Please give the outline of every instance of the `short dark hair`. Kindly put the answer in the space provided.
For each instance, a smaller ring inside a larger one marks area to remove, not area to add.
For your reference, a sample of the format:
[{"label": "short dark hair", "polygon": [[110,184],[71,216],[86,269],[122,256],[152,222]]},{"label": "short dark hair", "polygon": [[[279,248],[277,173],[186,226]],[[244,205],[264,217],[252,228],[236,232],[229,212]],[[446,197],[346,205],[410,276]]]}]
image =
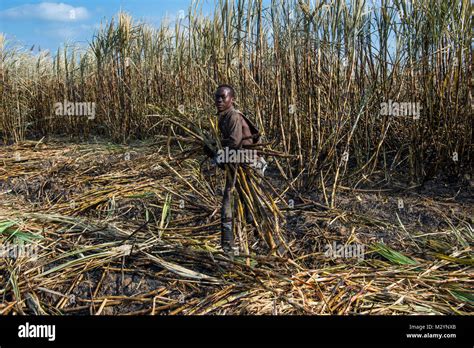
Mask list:
[{"label": "short dark hair", "polygon": [[217,87],[216,91],[221,88],[226,88],[230,90],[231,94],[231,96],[235,98],[235,91],[233,87],[231,85],[227,84],[222,84]]}]

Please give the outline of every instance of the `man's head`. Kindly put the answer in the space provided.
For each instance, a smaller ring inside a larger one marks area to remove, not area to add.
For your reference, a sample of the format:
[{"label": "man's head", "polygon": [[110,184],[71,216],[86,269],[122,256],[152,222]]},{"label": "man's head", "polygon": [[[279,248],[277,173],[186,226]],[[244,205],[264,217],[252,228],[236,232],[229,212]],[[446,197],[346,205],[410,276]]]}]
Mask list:
[{"label": "man's head", "polygon": [[234,101],[235,97],[235,92],[232,86],[224,84],[223,85],[219,85],[215,93],[215,104],[218,111],[219,112],[226,110],[230,107],[231,107]]}]

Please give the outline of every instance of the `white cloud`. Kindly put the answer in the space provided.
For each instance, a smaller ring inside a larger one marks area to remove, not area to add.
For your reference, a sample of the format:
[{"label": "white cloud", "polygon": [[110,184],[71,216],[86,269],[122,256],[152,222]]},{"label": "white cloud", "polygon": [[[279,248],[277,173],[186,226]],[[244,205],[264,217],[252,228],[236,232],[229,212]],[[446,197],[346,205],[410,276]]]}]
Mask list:
[{"label": "white cloud", "polygon": [[95,24],[87,25],[89,24],[72,23],[57,22],[53,23],[49,23],[44,26],[36,26],[33,30],[34,34],[38,36],[50,38],[57,40],[61,43],[68,41],[85,40],[90,39],[94,31],[98,28],[99,24]]},{"label": "white cloud", "polygon": [[88,18],[89,14],[85,7],[74,7],[64,3],[43,2],[36,4],[27,4],[0,11],[0,18],[5,18],[18,20],[29,19],[38,19],[48,21],[73,22],[82,20]]}]

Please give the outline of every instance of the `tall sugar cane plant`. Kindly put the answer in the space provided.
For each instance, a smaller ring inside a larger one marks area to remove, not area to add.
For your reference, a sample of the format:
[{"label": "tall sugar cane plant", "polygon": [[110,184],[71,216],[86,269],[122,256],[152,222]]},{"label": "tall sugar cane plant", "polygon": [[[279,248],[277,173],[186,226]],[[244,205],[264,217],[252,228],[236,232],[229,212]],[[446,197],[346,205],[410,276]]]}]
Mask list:
[{"label": "tall sugar cane plant", "polygon": [[[19,48],[2,35],[0,42],[0,76],[2,80],[0,98],[0,133],[4,141],[55,134],[78,136],[103,135],[120,142],[166,134],[170,129],[162,123],[163,110],[183,108],[191,121],[199,123],[203,116],[212,112],[212,96],[216,86],[224,82],[234,84],[238,97],[237,106],[253,117],[267,140],[275,142],[276,149],[291,155],[275,162],[289,179],[297,178],[295,188],[320,188],[327,204],[333,206],[340,185],[362,186],[366,180],[401,181],[420,184],[446,168],[452,175],[468,170],[472,159],[472,75],[471,20],[470,3],[466,0],[370,1],[288,0],[218,0],[213,15],[203,16],[200,1],[194,1],[185,15],[172,22],[164,20],[157,29],[121,13],[101,26],[93,36],[88,47],[66,45],[54,54]],[[96,102],[95,119],[55,115],[53,104],[64,100]],[[406,105],[417,105],[417,115],[397,111]],[[381,113],[384,104],[398,107]]]}]

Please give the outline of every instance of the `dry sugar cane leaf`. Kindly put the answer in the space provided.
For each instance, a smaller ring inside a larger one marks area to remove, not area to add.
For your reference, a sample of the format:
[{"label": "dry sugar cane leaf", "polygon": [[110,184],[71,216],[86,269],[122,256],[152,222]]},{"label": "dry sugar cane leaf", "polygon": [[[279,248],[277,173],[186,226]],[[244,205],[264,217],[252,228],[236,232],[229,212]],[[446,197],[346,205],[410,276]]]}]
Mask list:
[{"label": "dry sugar cane leaf", "polygon": [[434,253],[434,257],[435,256],[438,258],[449,261],[455,263],[460,264],[473,266],[474,264],[474,259],[472,258],[459,258],[446,255],[438,253]]},{"label": "dry sugar cane leaf", "polygon": [[213,282],[220,282],[220,280],[211,276],[198,272],[189,269],[179,265],[166,261],[159,257],[146,253],[144,253],[149,259],[157,263],[167,270],[184,278],[187,278],[199,280],[203,280]]}]

